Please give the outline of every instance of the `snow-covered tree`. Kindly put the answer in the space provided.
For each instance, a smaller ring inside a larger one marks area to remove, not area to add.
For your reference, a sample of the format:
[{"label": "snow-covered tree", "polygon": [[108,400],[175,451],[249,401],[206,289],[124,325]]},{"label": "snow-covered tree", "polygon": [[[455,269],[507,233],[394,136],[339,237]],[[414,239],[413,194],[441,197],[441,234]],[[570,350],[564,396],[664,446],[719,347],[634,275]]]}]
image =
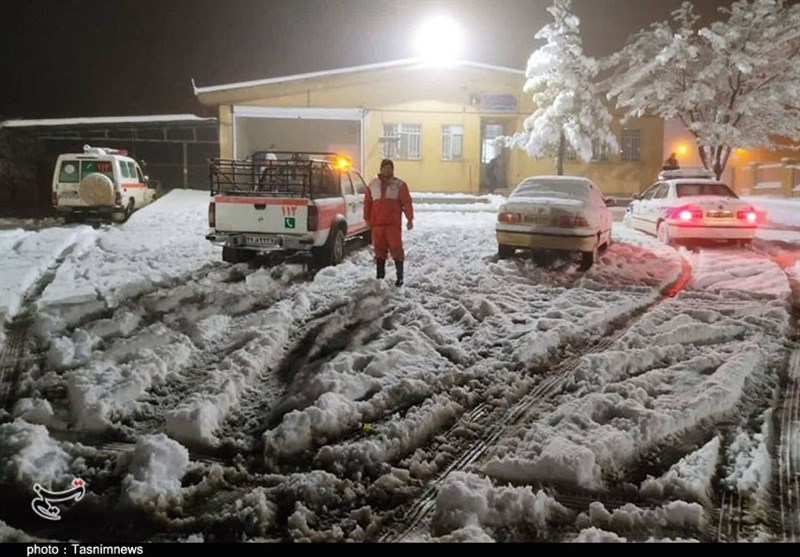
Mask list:
[{"label": "snow-covered tree", "polygon": [[571,11],[571,0],[555,0],[553,6],[547,9],[555,20],[537,32],[535,38],[544,39],[548,42],[533,53],[528,60],[526,72],[527,81],[523,89],[525,93],[531,93],[536,110],[524,121],[524,131],[502,139],[506,146],[524,148],[531,157],[554,156],[558,175],[563,175],[563,163],[567,146],[572,147],[580,158],[587,161],[591,160],[593,153],[593,143],[597,146],[604,145],[612,150],[617,150],[617,141],[610,129],[611,115],[596,87],[594,81],[599,69],[598,61],[584,55],[579,29],[579,19]]},{"label": "snow-covered tree", "polygon": [[697,29],[699,19],[688,1],[672,14],[674,21],[657,23],[635,35],[620,52],[610,58],[614,72],[609,89],[609,98],[615,98],[617,107],[624,110],[627,117],[653,113],[666,119],[679,118],[696,138],[699,153],[705,167],[720,176],[733,148],[786,148],[779,137],[800,141],[800,4],[788,5],[782,0],[740,0],[720,10],[728,19]]}]

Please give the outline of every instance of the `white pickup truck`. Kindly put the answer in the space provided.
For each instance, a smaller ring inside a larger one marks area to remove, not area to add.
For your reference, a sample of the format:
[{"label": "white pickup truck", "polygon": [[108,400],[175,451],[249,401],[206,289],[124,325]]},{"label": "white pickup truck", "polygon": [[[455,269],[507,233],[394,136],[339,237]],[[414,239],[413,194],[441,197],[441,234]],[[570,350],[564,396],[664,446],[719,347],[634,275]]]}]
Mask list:
[{"label": "white pickup truck", "polygon": [[359,235],[369,238],[370,230],[363,217],[364,198],[367,185],[360,173],[353,169],[348,159],[332,153],[288,152],[258,152],[246,160],[214,159],[210,165],[211,197],[208,215],[209,230],[206,236],[208,240],[223,247],[222,257],[225,262],[237,263],[250,260],[260,253],[277,252],[310,254],[318,266],[335,265],[343,260],[345,241]]}]

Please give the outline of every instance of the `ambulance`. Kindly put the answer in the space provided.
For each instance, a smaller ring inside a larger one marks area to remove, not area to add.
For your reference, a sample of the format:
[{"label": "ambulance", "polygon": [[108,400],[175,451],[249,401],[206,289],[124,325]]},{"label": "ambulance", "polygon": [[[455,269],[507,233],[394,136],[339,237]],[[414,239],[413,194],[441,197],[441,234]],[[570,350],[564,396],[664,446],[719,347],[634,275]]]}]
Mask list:
[{"label": "ambulance", "polygon": [[151,187],[138,162],[124,150],[96,147],[85,145],[82,153],[68,153],[59,155],[55,167],[52,183],[52,202],[54,209],[68,221],[96,219],[111,220],[117,222],[125,222],[135,210],[147,206],[157,198],[156,190]]}]

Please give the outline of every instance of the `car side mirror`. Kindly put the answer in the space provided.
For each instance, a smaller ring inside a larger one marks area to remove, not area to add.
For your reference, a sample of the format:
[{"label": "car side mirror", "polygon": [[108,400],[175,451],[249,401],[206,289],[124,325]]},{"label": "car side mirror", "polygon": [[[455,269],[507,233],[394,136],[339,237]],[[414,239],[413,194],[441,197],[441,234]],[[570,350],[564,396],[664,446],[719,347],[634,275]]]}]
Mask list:
[{"label": "car side mirror", "polygon": [[632,199],[635,200],[639,200],[641,199],[641,195],[637,193],[636,193],[632,195]]},{"label": "car side mirror", "polygon": [[614,207],[616,204],[615,200],[612,198],[604,198],[605,206],[610,207]]}]

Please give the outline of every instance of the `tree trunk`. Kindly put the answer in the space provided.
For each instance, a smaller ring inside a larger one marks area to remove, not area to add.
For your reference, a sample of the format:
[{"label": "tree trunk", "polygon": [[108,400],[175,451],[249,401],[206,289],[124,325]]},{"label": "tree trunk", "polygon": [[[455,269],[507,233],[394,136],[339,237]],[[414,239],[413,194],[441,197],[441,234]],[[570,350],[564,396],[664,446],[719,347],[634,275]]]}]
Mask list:
[{"label": "tree trunk", "polygon": [[705,168],[714,172],[716,176],[717,180],[719,180],[727,164],[731,151],[730,145],[721,145],[711,146],[707,145],[698,147],[699,154]]},{"label": "tree trunk", "polygon": [[565,137],[563,131],[562,131],[559,137],[559,142],[556,154],[555,164],[557,172],[558,177],[563,175],[563,164],[565,156],[566,144]]}]

